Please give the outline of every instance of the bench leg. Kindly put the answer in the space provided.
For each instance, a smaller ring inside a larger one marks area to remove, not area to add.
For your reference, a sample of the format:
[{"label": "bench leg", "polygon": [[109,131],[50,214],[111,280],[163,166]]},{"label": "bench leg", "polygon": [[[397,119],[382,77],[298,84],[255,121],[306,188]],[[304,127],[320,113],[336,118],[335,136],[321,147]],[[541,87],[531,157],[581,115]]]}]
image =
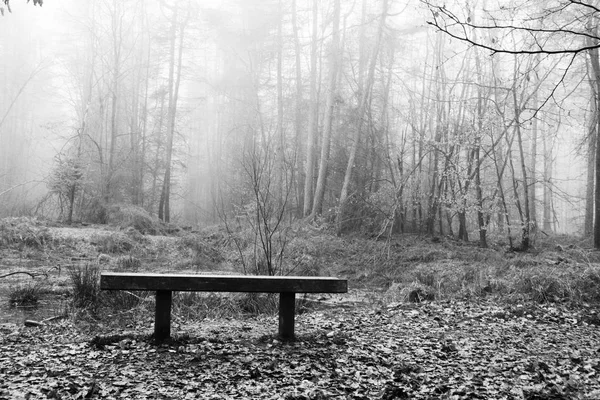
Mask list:
[{"label": "bench leg", "polygon": [[295,307],[295,293],[280,293],[279,310],[279,335],[281,339],[286,340],[294,340]]},{"label": "bench leg", "polygon": [[155,324],[154,335],[156,341],[162,341],[170,337],[170,324],[172,295],[172,291],[158,290],[156,293]]}]

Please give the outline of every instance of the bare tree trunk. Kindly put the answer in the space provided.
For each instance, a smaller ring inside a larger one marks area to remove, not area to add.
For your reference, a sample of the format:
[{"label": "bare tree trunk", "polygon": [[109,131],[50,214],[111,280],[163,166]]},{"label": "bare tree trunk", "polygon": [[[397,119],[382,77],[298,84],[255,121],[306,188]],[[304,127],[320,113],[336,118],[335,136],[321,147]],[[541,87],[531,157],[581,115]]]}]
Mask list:
[{"label": "bare tree trunk", "polygon": [[[598,110],[600,106],[598,103],[598,91],[597,78],[592,64],[592,71],[588,69],[590,89],[591,94],[590,99],[592,114],[590,118],[588,130],[586,138],[588,143],[587,154],[587,169],[586,192],[586,199],[585,220],[584,231],[585,235],[590,235],[594,234],[594,206],[596,153],[597,131],[598,121],[600,114]],[[594,57],[594,53],[590,53],[590,61]]]},{"label": "bare tree trunk", "polygon": [[[596,90],[595,79],[590,79],[590,83],[592,91],[592,95],[590,101],[592,105],[592,114],[589,123],[587,135],[586,139],[588,144],[587,151],[587,168],[586,191],[585,222],[584,231],[585,235],[592,235],[594,231],[593,229],[594,223],[594,198],[595,184],[594,180],[595,170],[596,140],[596,128],[598,124],[598,106],[596,103],[597,95]],[[546,229],[546,217],[544,217],[544,229]],[[546,215],[546,208],[544,208],[544,215]],[[549,183],[546,179],[546,187]],[[548,228],[552,228],[550,224]]]},{"label": "bare tree trunk", "polygon": [[292,0],[292,24],[294,37],[295,57],[296,101],[294,124],[295,136],[295,153],[296,185],[296,216],[300,219],[303,215],[303,192],[305,181],[304,174],[301,167],[303,158],[302,127],[302,117],[303,97],[302,78],[301,55],[302,51],[299,38],[299,30],[297,20],[297,0]]},{"label": "bare tree trunk", "polygon": [[[595,155],[595,193],[594,200],[595,204],[594,209],[594,246],[596,249],[600,249],[600,118],[596,118],[597,125],[595,139],[596,152]],[[596,86],[596,104],[597,108],[600,107],[600,66],[599,55],[598,49],[594,48],[589,51],[593,74],[594,79]],[[596,114],[600,116],[600,108],[599,109]]]},{"label": "bare tree trunk", "polygon": [[340,0],[334,0],[333,33],[330,55],[330,67],[328,79],[329,83],[326,110],[323,127],[324,131],[321,149],[321,155],[317,183],[312,210],[310,217],[312,219],[322,212],[323,203],[325,191],[325,183],[327,178],[330,148],[336,93],[336,85],[338,70],[340,62]]},{"label": "bare tree trunk", "polygon": [[444,65],[442,59],[444,42],[442,38],[438,35],[436,39],[436,46],[434,58],[435,68],[432,72],[432,76],[436,86],[435,94],[436,106],[436,113],[435,126],[432,122],[431,127],[434,132],[434,136],[430,158],[430,163],[431,179],[428,196],[428,206],[425,227],[426,232],[432,235],[435,233],[435,222],[439,205],[439,181],[440,177],[439,168],[439,159],[441,140],[447,129],[446,100],[446,79]]},{"label": "bare tree trunk", "polygon": [[[545,135],[542,135],[542,141],[544,156],[544,180],[543,203],[543,228],[544,232],[549,233],[553,231],[552,202],[552,193],[551,189],[552,179],[552,144],[548,145],[548,140]],[[594,164],[594,157],[595,145],[594,136],[588,138],[591,148],[588,147],[588,182],[586,202],[586,224],[587,234],[591,235],[593,231],[593,218]],[[587,208],[589,205],[591,214],[588,221]],[[590,166],[590,157],[591,159],[591,166]],[[589,200],[590,204],[587,203]],[[589,169],[591,167],[591,172]]]},{"label": "bare tree trunk", "polygon": [[[165,93],[162,93],[160,99],[160,107],[158,124],[155,136],[156,144],[156,149],[154,155],[152,182],[151,195],[152,193],[151,204],[150,204],[153,208],[156,203],[157,186],[158,184],[160,161],[160,157],[162,142],[162,133],[164,124],[165,102]],[[159,213],[163,206],[158,207]],[[160,195],[159,198],[160,201]]]},{"label": "bare tree trunk", "polygon": [[[171,180],[172,159],[175,123],[179,93],[179,89],[181,78],[182,61],[183,53],[183,45],[185,29],[189,18],[189,12],[186,20],[179,24],[179,38],[177,60],[175,60],[175,44],[177,32],[177,26],[178,6],[176,5],[173,11],[172,25],[171,30],[172,35],[170,44],[171,48],[170,50],[171,56],[169,71],[169,100],[167,130],[166,159],[166,167],[165,172],[159,205],[159,219],[165,222],[170,222],[170,202]],[[177,69],[176,76],[174,69],[177,61]]]},{"label": "bare tree trunk", "polygon": [[[478,48],[474,48],[477,82],[477,129],[473,152],[473,158],[475,170],[475,184],[477,211],[477,217],[479,233],[479,245],[483,248],[487,248],[487,225],[483,210],[484,208],[481,181],[481,161],[480,157],[481,149],[481,133],[483,130],[483,121],[487,102],[484,98],[483,87],[484,89],[483,76],[483,70],[481,65],[481,61]],[[477,32],[474,30],[474,37],[477,38]],[[485,9],[485,1],[483,6]]]},{"label": "bare tree trunk", "polygon": [[[531,150],[530,184],[529,187],[530,200],[529,200],[531,219],[531,225],[534,232],[537,228],[536,192],[536,177],[537,171],[536,167],[537,159],[537,146],[539,126],[538,116],[537,115],[533,118],[532,125]],[[532,110],[538,110],[538,92],[536,89],[532,98]],[[538,79],[536,71],[532,71],[534,76],[536,76],[536,82]]]},{"label": "bare tree trunk", "polygon": [[523,149],[523,142],[520,121],[521,108],[518,102],[516,91],[516,87],[513,87],[512,94],[513,92],[513,97],[515,117],[515,127],[520,158],[520,164],[522,175],[523,197],[523,210],[522,231],[521,250],[525,251],[529,249],[530,245],[530,223],[529,192],[524,150]]},{"label": "bare tree trunk", "polygon": [[278,0],[278,13],[280,17],[277,27],[277,38],[278,42],[277,51],[277,65],[276,78],[277,126],[276,157],[277,167],[276,171],[277,179],[277,184],[275,190],[277,196],[282,196],[285,190],[284,185],[287,180],[286,176],[287,172],[285,151],[286,147],[285,142],[284,121],[283,90],[283,48],[282,25],[283,14],[282,9],[282,0]]},{"label": "bare tree trunk", "polygon": [[[596,122],[597,126],[595,134],[595,181],[594,210],[594,225],[593,229],[594,235],[594,246],[596,249],[600,249],[600,64],[598,48],[593,48],[589,50],[590,61],[592,69],[591,77],[596,90],[592,90],[596,97],[595,103],[596,107]],[[596,45],[598,41],[588,38],[588,44],[592,45]],[[597,37],[597,28],[594,28],[592,32]],[[595,24],[591,26],[596,26]]]},{"label": "bare tree trunk", "polygon": [[367,82],[361,93],[358,111],[356,117],[356,121],[354,135],[351,150],[347,164],[342,188],[339,201],[339,205],[336,220],[336,230],[338,235],[342,232],[343,215],[346,201],[348,197],[349,188],[354,166],[364,120],[366,108],[374,81],[375,69],[377,62],[387,15],[388,4],[388,0],[383,0],[382,8],[376,41],[369,67]]},{"label": "bare tree trunk", "polygon": [[[143,207],[145,204],[144,187],[144,183],[146,159],[148,129],[147,125],[148,119],[148,105],[149,93],[150,71],[150,63],[151,55],[149,33],[148,34],[147,45],[146,52],[147,50],[146,66],[144,84],[144,99],[142,119],[141,140],[141,151],[137,174],[139,183],[139,202]],[[147,25],[147,15],[145,14],[144,19]]]},{"label": "bare tree trunk", "polygon": [[315,143],[317,135],[318,125],[317,75],[317,71],[318,23],[318,0],[313,0],[312,19],[311,65],[310,80],[310,99],[308,123],[308,130],[306,159],[304,189],[304,195],[303,214],[306,218],[311,212],[313,203],[314,191],[315,155]]},{"label": "bare tree trunk", "polygon": [[110,140],[108,158],[108,168],[104,191],[104,203],[110,203],[112,196],[112,181],[114,173],[114,162],[117,137],[117,119],[118,95],[120,71],[122,31],[122,19],[117,16],[118,8],[117,1],[113,0],[112,21],[112,28],[113,60],[114,63],[112,72],[111,105],[110,130]]}]

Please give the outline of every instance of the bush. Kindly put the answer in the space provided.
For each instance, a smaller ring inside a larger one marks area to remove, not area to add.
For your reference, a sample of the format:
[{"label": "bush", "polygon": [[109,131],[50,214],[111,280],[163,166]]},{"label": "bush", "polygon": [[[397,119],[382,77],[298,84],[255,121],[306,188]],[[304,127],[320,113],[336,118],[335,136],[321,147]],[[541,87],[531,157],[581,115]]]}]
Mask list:
[{"label": "bush", "polygon": [[578,297],[587,302],[600,302],[600,268],[597,266],[586,268],[582,274],[578,276],[575,282],[574,289],[577,293]]},{"label": "bush", "polygon": [[18,218],[5,218],[0,220],[0,243],[7,246],[18,245],[23,245],[34,248],[41,248],[52,239],[47,227],[35,218],[20,217]]},{"label": "bush", "polygon": [[115,204],[107,207],[107,223],[122,228],[133,228],[143,234],[149,234],[153,235],[159,233],[161,230],[161,222],[156,217],[152,217],[146,210],[138,206],[127,204]]},{"label": "bush", "polygon": [[76,308],[86,309],[94,313],[98,312],[100,291],[100,273],[98,265],[86,265],[84,266],[77,266],[69,268],[68,272],[73,288],[72,304]]},{"label": "bush", "polygon": [[108,212],[106,204],[99,200],[95,199],[90,202],[90,204],[82,210],[82,219],[88,222],[98,224],[106,224],[108,220]]},{"label": "bush", "polygon": [[316,243],[307,238],[295,236],[289,243],[286,250],[286,260],[288,265],[284,273],[290,273],[291,275],[312,276],[318,276],[321,272],[321,264],[319,248],[321,243]]},{"label": "bush", "polygon": [[190,262],[191,264],[196,266],[200,269],[210,270],[214,268],[225,259],[223,257],[218,250],[196,235],[192,234],[187,234],[179,239],[179,249],[185,249],[189,252]]},{"label": "bush", "polygon": [[24,285],[19,285],[15,287],[10,291],[9,296],[9,305],[12,307],[35,306],[38,302],[40,297],[41,291],[41,287],[37,284],[32,284],[31,283]]},{"label": "bush", "polygon": [[96,245],[97,249],[100,253],[122,253],[131,251],[134,247],[134,243],[125,235],[121,233],[117,232],[112,232],[114,233],[98,235],[100,234],[93,234],[91,238],[91,243]]},{"label": "bush", "polygon": [[253,315],[257,315],[262,313],[273,314],[277,312],[279,305],[279,296],[276,294],[247,293],[238,300],[237,304],[239,309],[244,313]]}]

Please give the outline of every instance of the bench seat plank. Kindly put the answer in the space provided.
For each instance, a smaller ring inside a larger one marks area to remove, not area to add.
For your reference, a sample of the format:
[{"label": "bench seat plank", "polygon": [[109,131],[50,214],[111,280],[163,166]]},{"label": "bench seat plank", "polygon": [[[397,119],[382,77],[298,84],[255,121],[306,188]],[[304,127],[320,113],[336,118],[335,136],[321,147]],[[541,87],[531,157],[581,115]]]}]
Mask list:
[{"label": "bench seat plank", "polygon": [[102,272],[101,277],[101,289],[110,290],[193,291],[228,292],[292,293],[347,293],[347,281],[342,279],[329,277],[263,276],[233,275],[164,274],[132,273],[124,273]]}]

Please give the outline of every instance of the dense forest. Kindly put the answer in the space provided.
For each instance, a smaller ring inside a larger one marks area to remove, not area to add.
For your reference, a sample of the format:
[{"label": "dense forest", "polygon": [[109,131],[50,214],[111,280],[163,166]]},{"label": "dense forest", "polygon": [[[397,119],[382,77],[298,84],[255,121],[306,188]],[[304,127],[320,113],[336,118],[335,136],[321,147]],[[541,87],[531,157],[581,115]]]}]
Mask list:
[{"label": "dense forest", "polygon": [[0,216],[34,215],[66,221],[103,222],[111,205],[132,206],[164,221],[196,226],[251,224],[267,236],[299,219],[332,228],[339,234],[356,231],[379,237],[401,232],[420,232],[477,241],[485,248],[489,240],[500,240],[515,248],[527,249],[538,234],[593,234],[597,163],[600,72],[597,29],[600,7],[572,0],[450,3],[355,0],[226,1],[162,0],[158,2],[105,0],[97,1],[26,2],[4,1],[0,23]]}]

